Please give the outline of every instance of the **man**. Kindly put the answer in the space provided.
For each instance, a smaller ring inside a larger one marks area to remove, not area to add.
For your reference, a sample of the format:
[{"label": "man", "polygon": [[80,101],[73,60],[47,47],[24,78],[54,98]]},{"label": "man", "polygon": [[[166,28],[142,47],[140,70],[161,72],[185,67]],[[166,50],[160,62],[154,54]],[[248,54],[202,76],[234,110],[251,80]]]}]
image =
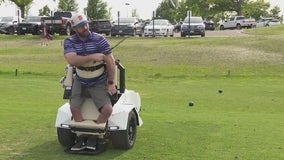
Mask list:
[{"label": "man", "polygon": [[[101,35],[94,33],[90,32],[88,22],[85,16],[81,14],[77,14],[71,17],[71,26],[75,33],[74,35],[68,38],[64,42],[64,56],[68,63],[76,67],[76,73],[74,79],[70,101],[70,109],[73,117],[76,122],[84,121],[80,109],[84,100],[85,95],[89,95],[93,100],[94,104],[99,108],[100,114],[95,122],[99,124],[100,123],[106,123],[112,112],[112,105],[109,96],[115,94],[117,91],[115,85],[115,61],[111,49],[109,42]],[[84,149],[84,141],[86,141],[87,145],[86,147],[90,149],[95,149],[95,139],[89,137],[87,141],[82,137],[78,137],[77,143],[70,150],[80,150]]]}]

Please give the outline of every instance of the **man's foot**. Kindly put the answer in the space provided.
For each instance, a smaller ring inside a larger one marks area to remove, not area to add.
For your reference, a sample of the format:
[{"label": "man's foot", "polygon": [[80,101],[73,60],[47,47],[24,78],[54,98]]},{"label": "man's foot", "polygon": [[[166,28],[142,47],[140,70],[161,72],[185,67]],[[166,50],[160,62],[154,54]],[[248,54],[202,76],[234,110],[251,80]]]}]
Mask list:
[{"label": "man's foot", "polygon": [[96,150],[96,149],[97,141],[96,143],[97,139],[95,136],[90,136],[87,141],[86,147],[87,149]]},{"label": "man's foot", "polygon": [[78,138],[77,136],[76,144],[70,149],[73,151],[78,151],[82,150],[86,148],[84,140],[85,140],[85,138],[81,136],[79,136]]}]

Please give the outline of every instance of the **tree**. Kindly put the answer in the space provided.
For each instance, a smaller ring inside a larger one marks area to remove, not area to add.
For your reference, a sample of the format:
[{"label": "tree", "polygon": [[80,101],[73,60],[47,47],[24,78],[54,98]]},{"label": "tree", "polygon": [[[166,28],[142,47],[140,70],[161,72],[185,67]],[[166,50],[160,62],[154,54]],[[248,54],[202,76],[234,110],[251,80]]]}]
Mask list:
[{"label": "tree", "polygon": [[173,22],[171,23],[175,22],[175,16],[177,12],[175,8],[173,7],[171,2],[168,0],[163,0],[160,4],[156,10],[156,17],[161,18],[167,19],[171,22]]},{"label": "tree", "polygon": [[276,6],[270,10],[270,12],[271,16],[276,18],[280,19],[280,16],[279,15],[281,11],[279,6]]},{"label": "tree", "polygon": [[59,0],[58,7],[59,10],[66,11],[76,11],[77,13],[78,9],[78,4],[74,1],[76,0]]},{"label": "tree", "polygon": [[256,19],[257,20],[261,18],[262,17],[266,17],[268,14],[267,10],[270,8],[270,4],[268,1],[267,3],[263,0],[258,0],[255,2],[250,2],[243,8],[243,12],[244,16],[248,17],[252,17]]},{"label": "tree", "polygon": [[108,19],[110,18],[110,14],[107,9],[107,3],[102,1],[103,0],[88,0],[88,4],[86,10],[87,10],[88,18],[91,19]]},{"label": "tree", "polygon": [[[27,13],[30,7],[33,2],[33,0],[9,0],[13,2],[20,8],[21,16],[23,18],[25,17],[25,13]],[[5,0],[1,0],[3,1]]]},{"label": "tree", "polygon": [[247,5],[250,1],[253,1],[251,0],[208,0],[208,1],[212,7],[212,9],[220,13],[221,12],[236,12],[237,15],[242,15],[242,11],[243,7]]},{"label": "tree", "polygon": [[48,5],[46,5],[41,9],[39,9],[39,16],[50,16],[50,11],[51,13],[50,7],[49,9]]}]

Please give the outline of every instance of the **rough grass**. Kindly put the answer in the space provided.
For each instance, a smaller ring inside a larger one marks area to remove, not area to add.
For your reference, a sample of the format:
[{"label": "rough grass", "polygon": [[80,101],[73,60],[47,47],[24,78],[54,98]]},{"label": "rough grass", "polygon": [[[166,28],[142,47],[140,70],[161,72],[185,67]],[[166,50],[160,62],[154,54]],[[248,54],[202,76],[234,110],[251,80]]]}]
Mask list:
[{"label": "rough grass", "polygon": [[[240,37],[170,38],[129,38],[114,50],[115,57],[121,60],[126,69],[126,88],[138,91],[142,98],[142,109],[141,114],[144,124],[138,131],[137,139],[135,147],[128,151],[114,150],[110,144],[106,152],[97,156],[86,156],[66,154],[58,143],[54,126],[57,108],[66,102],[62,99],[63,90],[58,81],[64,74],[65,61],[63,57],[63,49],[61,45],[63,37],[57,37],[51,42],[49,47],[41,47],[39,37],[29,36],[16,36],[0,35],[0,98],[0,159],[6,160],[59,159],[75,160],[80,159],[159,159],[163,160],[168,159],[240,159],[273,160],[284,159],[283,149],[284,135],[283,120],[284,104],[283,97],[284,93],[283,78],[284,74],[283,31],[283,26],[253,30],[246,30],[251,36]],[[109,38],[113,45],[119,42],[122,38]],[[194,107],[188,107],[188,101],[194,101]],[[222,94],[217,93],[219,89],[223,90]],[[18,70],[17,76],[14,72]]]}]

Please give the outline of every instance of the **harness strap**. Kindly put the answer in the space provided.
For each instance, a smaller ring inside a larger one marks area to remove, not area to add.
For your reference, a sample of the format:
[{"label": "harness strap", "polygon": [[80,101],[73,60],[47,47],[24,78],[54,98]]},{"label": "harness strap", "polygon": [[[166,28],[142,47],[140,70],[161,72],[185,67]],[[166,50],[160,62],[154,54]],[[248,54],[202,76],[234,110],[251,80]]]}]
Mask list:
[{"label": "harness strap", "polygon": [[76,67],[80,70],[87,71],[94,71],[99,69],[103,67],[105,67],[105,63],[103,63],[95,66],[87,67],[80,66]]}]

